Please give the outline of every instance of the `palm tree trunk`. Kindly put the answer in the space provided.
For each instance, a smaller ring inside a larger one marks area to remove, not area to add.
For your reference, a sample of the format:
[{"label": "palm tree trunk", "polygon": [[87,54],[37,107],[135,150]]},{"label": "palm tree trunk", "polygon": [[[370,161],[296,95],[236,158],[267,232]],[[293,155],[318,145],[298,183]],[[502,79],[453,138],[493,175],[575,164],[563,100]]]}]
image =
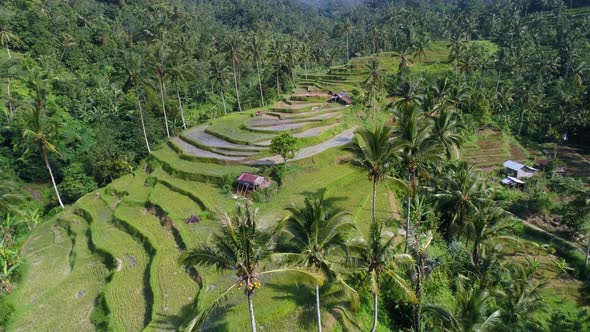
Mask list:
[{"label": "palm tree trunk", "polygon": [[158,76],[159,86],[160,90],[160,94],[163,112],[164,113],[165,125],[168,139],[169,137],[170,139],[170,133],[168,124],[166,108],[165,104],[164,93],[164,86],[163,81],[161,76]]},{"label": "palm tree trunk", "polygon": [[41,147],[42,153],[46,167],[48,170],[57,198],[61,208],[63,209],[64,205],[62,201],[55,181],[54,176],[51,169],[47,154],[46,147],[44,143],[41,143]]},{"label": "palm tree trunk", "polygon": [[[11,91],[11,83],[9,75],[7,78],[7,100],[9,111],[10,116],[10,120],[12,120],[14,116],[14,112],[12,104]],[[7,40],[6,42],[5,40],[5,45],[9,59],[11,59],[11,55]]]},{"label": "palm tree trunk", "polygon": [[526,111],[526,109],[523,109],[521,113],[521,117],[518,131],[518,135],[520,136],[523,124],[524,119],[524,115]]},{"label": "palm tree trunk", "polygon": [[138,100],[138,104],[140,115],[140,119],[143,133],[148,153],[151,153],[151,151],[148,138],[147,135],[143,113],[143,109],[142,106],[141,101],[137,87],[136,88],[136,93]]},{"label": "palm tree trunk", "polygon": [[252,298],[252,294],[249,292],[247,292],[248,303],[249,307],[250,321],[251,319],[251,326],[252,332],[256,332],[256,325],[254,313]]},{"label": "palm tree trunk", "polygon": [[589,260],[590,256],[590,236],[589,238],[589,242],[586,250],[585,261],[585,265],[587,268]]},{"label": "palm tree trunk", "polygon": [[417,281],[416,290],[417,304],[414,305],[414,325],[415,331],[420,331],[421,321],[421,306],[422,286],[423,270],[422,266],[423,262],[422,259],[422,255],[420,252],[418,262],[418,266],[416,270],[417,274]]},{"label": "palm tree trunk", "polygon": [[280,62],[277,62],[276,76],[277,90],[277,97],[280,98],[280,85],[279,76],[280,66]]},{"label": "palm tree trunk", "polygon": [[376,221],[376,203],[377,185],[377,181],[374,177],[373,182],[373,186],[372,205],[372,222],[375,223]]},{"label": "palm tree trunk", "polygon": [[373,115],[372,117],[374,120],[375,116],[375,105],[376,101],[375,90],[375,85],[374,83],[372,87],[373,93]]},{"label": "palm tree trunk", "polygon": [[378,321],[378,297],[377,293],[374,292],[373,295],[373,306],[374,310],[373,317],[373,323],[372,327],[371,332],[375,332],[377,327]]},{"label": "palm tree trunk", "polygon": [[222,88],[220,91],[220,93],[222,98],[224,114],[225,115],[227,114],[227,110],[226,103],[224,96],[224,92]]},{"label": "palm tree trunk", "polygon": [[261,106],[264,107],[265,105],[263,91],[261,81],[260,69],[258,60],[256,60],[257,73],[258,75],[259,85],[261,100]]},{"label": "palm tree trunk", "polygon": [[350,59],[349,46],[349,34],[347,31],[346,36],[346,43],[347,61],[351,60]]},{"label": "palm tree trunk", "polygon": [[183,128],[186,129],[186,123],[184,114],[183,107],[181,99],[179,92],[178,87],[176,88],[178,103],[179,101],[179,106],[181,113],[181,117],[183,125]]},{"label": "palm tree trunk", "polygon": [[234,80],[236,95],[238,105],[238,109],[240,112],[242,111],[241,106],[239,94],[238,83],[236,69],[236,65],[235,60],[232,60],[233,70]]},{"label": "palm tree trunk", "polygon": [[316,296],[316,310],[317,322],[318,332],[321,332],[322,330],[321,314],[320,307],[319,289],[319,285],[316,284],[315,286]]},{"label": "palm tree trunk", "polygon": [[305,76],[305,80],[308,81],[308,77],[307,66],[306,62],[304,61],[303,65],[304,65]]},{"label": "palm tree trunk", "polygon": [[[411,195],[410,190],[412,189],[408,189],[408,192],[406,202],[406,224],[405,231],[406,231],[405,238],[405,246],[404,253],[406,254],[408,253],[410,226],[410,217],[411,199]],[[408,183],[410,182],[411,178],[411,174],[408,170],[407,180],[408,178]]]}]

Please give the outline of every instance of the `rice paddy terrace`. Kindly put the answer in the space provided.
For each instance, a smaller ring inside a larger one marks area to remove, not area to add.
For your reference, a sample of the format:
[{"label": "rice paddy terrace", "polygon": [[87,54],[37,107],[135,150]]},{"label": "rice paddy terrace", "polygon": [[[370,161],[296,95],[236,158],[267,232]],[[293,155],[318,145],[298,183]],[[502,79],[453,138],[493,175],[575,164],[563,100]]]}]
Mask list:
[{"label": "rice paddy terrace", "polygon": [[[286,99],[269,107],[228,115],[184,132],[153,153],[143,167],[84,197],[51,220],[35,230],[22,248],[27,265],[21,284],[11,296],[17,312],[7,329],[14,331],[44,330],[49,331],[88,331],[96,328],[120,331],[172,331],[193,314],[196,302],[208,303],[226,286],[233,282],[234,276],[210,270],[199,270],[202,280],[177,262],[182,251],[206,240],[219,227],[211,215],[216,211],[231,211],[237,202],[222,185],[245,171],[258,172],[257,167],[281,162],[269,152],[270,140],[281,133],[288,132],[299,138],[301,148],[282,189],[273,198],[271,203],[258,203],[260,224],[270,226],[285,215],[284,208],[294,203],[300,204],[305,196],[326,188],[330,195],[353,212],[355,220],[360,224],[370,216],[370,184],[363,173],[339,162],[340,147],[351,140],[356,124],[345,120],[350,112],[347,107],[327,102],[330,96],[318,83],[301,83]],[[303,286],[284,285],[279,281],[263,280],[267,285],[256,295],[257,317],[267,330],[277,331],[314,329],[307,324],[312,314],[304,304],[313,301],[312,291]],[[233,310],[234,306],[246,305],[242,296],[231,296],[227,309],[214,315],[207,323],[207,328],[237,331],[249,328],[247,310]],[[383,190],[378,208],[381,216],[390,216],[397,211],[390,192]],[[192,215],[198,215],[203,220],[198,224],[188,224],[184,221]]]},{"label": "rice paddy terrace", "polygon": [[[350,210],[360,231],[367,232],[371,211],[371,185],[365,174],[341,163],[341,147],[352,139],[354,130],[361,124],[348,107],[328,102],[330,91],[352,91],[362,80],[366,58],[356,58],[346,66],[336,67],[324,74],[308,75],[286,99],[268,107],[231,114],[185,131],[151,154],[149,160],[133,173],[116,180],[106,187],[87,195],[48,222],[35,229],[22,248],[26,266],[22,281],[10,298],[17,311],[7,330],[87,331],[96,329],[122,331],[173,331],[195,313],[195,305],[208,303],[235,280],[232,274],[221,274],[213,270],[200,270],[200,278],[177,262],[183,251],[205,241],[219,226],[212,216],[217,211],[231,211],[237,202],[223,186],[243,172],[257,172],[261,166],[279,163],[281,158],[270,153],[270,140],[283,132],[289,132],[299,139],[300,148],[282,189],[273,196],[271,202],[257,204],[260,225],[269,227],[286,215],[284,208],[292,204],[300,204],[308,194],[326,190],[335,203]],[[263,286],[254,298],[258,323],[269,331],[314,330],[313,319],[313,292],[308,287],[279,280],[263,280]],[[227,306],[215,313],[206,323],[206,329],[235,331],[246,330],[250,327],[244,296],[230,296]],[[378,190],[377,216],[399,218],[398,204],[394,192],[385,185]],[[337,313],[332,319],[326,319],[331,328],[346,328],[349,323]],[[200,224],[187,224],[184,220],[193,215],[201,216]],[[384,60],[393,58],[385,53]]]}]

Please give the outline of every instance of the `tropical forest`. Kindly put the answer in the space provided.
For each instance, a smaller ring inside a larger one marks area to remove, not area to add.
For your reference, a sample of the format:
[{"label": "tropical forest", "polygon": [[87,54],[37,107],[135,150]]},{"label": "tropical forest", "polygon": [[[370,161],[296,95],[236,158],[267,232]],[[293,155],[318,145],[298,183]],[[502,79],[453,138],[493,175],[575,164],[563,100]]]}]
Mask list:
[{"label": "tropical forest", "polygon": [[334,331],[571,332],[590,331],[590,1],[577,0],[1,0],[0,9],[0,332],[24,331]]}]

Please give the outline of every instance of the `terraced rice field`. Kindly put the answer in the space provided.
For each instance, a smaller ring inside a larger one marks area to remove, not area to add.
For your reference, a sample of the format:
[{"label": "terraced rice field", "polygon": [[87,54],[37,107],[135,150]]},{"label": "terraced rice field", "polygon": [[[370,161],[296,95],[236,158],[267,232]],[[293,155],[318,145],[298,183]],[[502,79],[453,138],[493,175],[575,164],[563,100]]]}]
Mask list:
[{"label": "terraced rice field", "polygon": [[[310,193],[326,188],[339,205],[351,209],[362,231],[370,211],[370,185],[364,174],[338,162],[342,152],[336,149],[351,140],[355,127],[350,127],[343,120],[348,108],[327,102],[330,95],[315,85],[301,85],[293,96],[261,111],[260,117],[253,111],[232,114],[184,132],[153,152],[147,164],[131,174],[116,180],[101,190],[88,194],[54,220],[37,228],[22,250],[31,262],[23,280],[29,286],[20,288],[12,295],[19,313],[8,330],[25,331],[36,329],[52,331],[90,330],[137,331],[174,331],[195,314],[195,305],[203,306],[234,280],[232,273],[221,274],[209,269],[199,271],[199,278],[179,264],[179,257],[186,250],[206,241],[219,228],[214,214],[221,212],[231,212],[237,202],[222,186],[228,179],[234,179],[242,172],[258,172],[256,165],[281,163],[281,157],[270,155],[269,146],[272,138],[284,132],[290,132],[300,139],[301,149],[296,158],[294,173],[287,176],[284,187],[271,202],[258,204],[260,225],[270,228],[287,213],[283,209],[290,204],[299,204]],[[257,318],[267,330],[278,331],[296,327],[300,330],[314,330],[307,320],[308,311],[303,303],[313,300],[313,291],[304,286],[294,286],[279,280],[264,279],[266,285],[257,295],[254,301],[259,308]],[[235,310],[231,308],[245,306],[244,298],[238,295],[229,298],[229,309],[217,312],[206,324],[206,329],[243,330],[248,328],[247,310]],[[393,215],[387,200],[388,192],[384,190],[379,194],[378,214],[384,217]],[[342,200],[336,197],[348,188],[359,189]],[[186,220],[193,215],[200,216],[201,223],[187,225]],[[55,306],[57,302],[67,307]]]},{"label": "terraced rice field", "polygon": [[462,159],[466,160],[481,169],[487,170],[502,166],[505,161],[510,160],[517,161],[523,163],[527,160],[528,154],[525,149],[518,144],[513,138],[506,136],[501,132],[490,129],[485,129],[478,132],[476,136],[471,137],[472,140],[465,145],[462,150]]}]

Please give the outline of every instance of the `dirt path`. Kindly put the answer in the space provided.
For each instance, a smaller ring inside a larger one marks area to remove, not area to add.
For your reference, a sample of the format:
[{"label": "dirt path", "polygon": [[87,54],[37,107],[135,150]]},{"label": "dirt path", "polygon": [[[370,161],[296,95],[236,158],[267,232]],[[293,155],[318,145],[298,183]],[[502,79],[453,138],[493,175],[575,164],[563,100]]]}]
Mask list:
[{"label": "dirt path", "polygon": [[[348,129],[337,135],[319,144],[304,148],[303,148],[298,152],[293,160],[297,160],[306,158],[323,152],[331,148],[341,146],[346,144],[350,142],[354,136],[354,132],[358,127],[354,127],[349,129]],[[269,165],[279,164],[283,162],[281,155],[276,155],[276,156],[255,160],[249,163],[254,166]]]},{"label": "dirt path", "polygon": [[550,237],[550,238],[558,240],[566,243],[573,248],[577,249],[578,250],[583,254],[585,255],[585,248],[584,248],[580,245],[574,242],[572,242],[554,234],[547,231],[539,227],[524,220],[520,219],[524,225],[525,224],[528,227],[544,234]]},{"label": "dirt path", "polygon": [[401,215],[397,202],[394,192],[390,191],[388,191],[388,197],[389,203],[393,218],[397,219],[401,219]]}]

